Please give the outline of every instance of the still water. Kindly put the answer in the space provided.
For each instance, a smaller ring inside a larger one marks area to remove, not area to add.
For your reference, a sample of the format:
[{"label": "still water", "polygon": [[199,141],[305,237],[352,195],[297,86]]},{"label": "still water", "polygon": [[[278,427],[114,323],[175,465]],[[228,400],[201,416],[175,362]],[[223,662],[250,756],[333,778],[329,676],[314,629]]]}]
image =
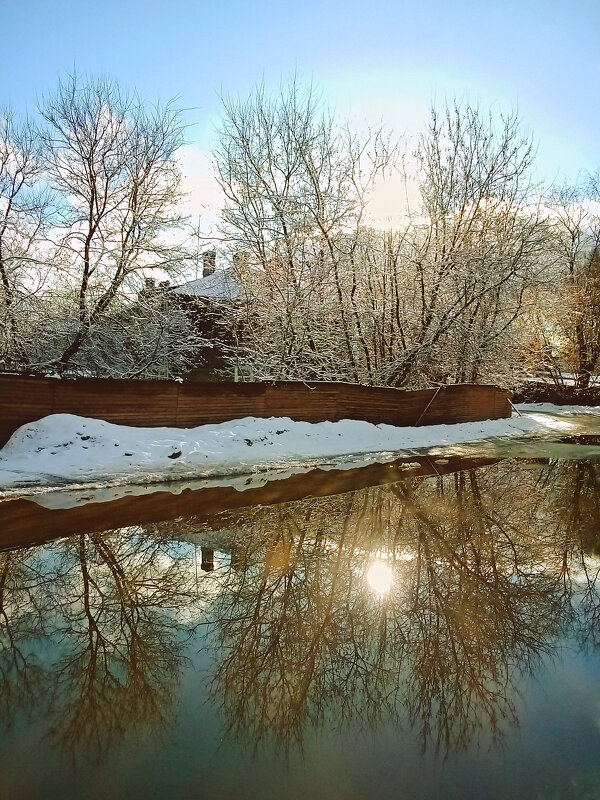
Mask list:
[{"label": "still water", "polygon": [[37,518],[26,547],[14,543],[0,554],[0,798],[508,798],[600,798],[600,449],[597,441],[570,436],[567,442],[542,443],[524,453],[469,453],[470,461],[433,459],[429,476],[424,468],[357,483],[358,489],[190,516],[120,526],[106,508],[104,528],[57,538],[52,524]]}]

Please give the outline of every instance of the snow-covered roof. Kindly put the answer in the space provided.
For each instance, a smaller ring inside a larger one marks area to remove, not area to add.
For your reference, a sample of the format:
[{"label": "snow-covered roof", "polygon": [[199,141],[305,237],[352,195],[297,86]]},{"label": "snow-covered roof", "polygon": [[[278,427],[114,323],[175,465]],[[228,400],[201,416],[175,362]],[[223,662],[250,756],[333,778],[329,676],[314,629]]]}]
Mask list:
[{"label": "snow-covered roof", "polygon": [[168,291],[178,294],[203,298],[207,298],[229,300],[234,300],[238,299],[241,293],[240,287],[231,274],[230,270],[216,270],[214,273],[172,288]]}]

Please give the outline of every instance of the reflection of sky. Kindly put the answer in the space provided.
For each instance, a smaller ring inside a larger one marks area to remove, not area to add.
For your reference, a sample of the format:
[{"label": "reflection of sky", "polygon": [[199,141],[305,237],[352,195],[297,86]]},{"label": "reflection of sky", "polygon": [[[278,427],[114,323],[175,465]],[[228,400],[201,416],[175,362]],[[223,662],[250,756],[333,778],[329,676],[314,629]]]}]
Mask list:
[{"label": "reflection of sky", "polygon": [[518,707],[519,727],[511,730],[501,753],[484,745],[443,759],[431,751],[422,753],[413,730],[405,718],[402,725],[382,724],[376,731],[365,730],[358,719],[346,720],[342,727],[307,728],[302,752],[286,754],[267,747],[255,755],[245,742],[223,737],[224,718],[209,694],[212,651],[211,635],[203,627],[186,648],[187,663],[178,688],[177,723],[166,735],[152,734],[124,743],[103,762],[87,759],[73,772],[40,737],[41,727],[27,728],[21,719],[19,736],[0,731],[0,765],[4,786],[20,787],[19,793],[4,793],[6,800],[38,795],[53,800],[65,798],[99,800],[126,794],[150,800],[161,800],[166,797],[250,800],[304,800],[308,797],[353,800],[385,800],[442,798],[446,800],[540,800],[578,800],[595,797],[600,781],[598,762],[600,743],[598,695],[600,659],[582,658],[572,649],[557,660],[548,659],[533,679],[523,681]]},{"label": "reflection of sky", "polygon": [[[25,796],[43,793],[44,797],[122,796],[128,786],[144,797],[301,798],[307,797],[398,798],[398,786],[412,800],[430,797],[532,800],[540,797],[567,800],[594,795],[600,736],[597,699],[600,682],[600,656],[591,648],[582,653],[578,626],[589,626],[592,609],[575,606],[574,640],[566,640],[550,617],[561,618],[563,583],[558,573],[565,544],[569,551],[569,579],[583,579],[577,531],[550,527],[551,510],[569,503],[559,492],[574,475],[573,466],[539,464],[548,479],[540,481],[529,465],[505,462],[447,477],[416,480],[325,498],[232,512],[207,527],[186,519],[130,529],[131,538],[105,535],[122,559],[124,577],[144,569],[146,551],[154,557],[138,592],[138,600],[145,603],[174,565],[193,602],[178,609],[176,599],[158,619],[191,626],[178,678],[168,682],[176,702],[169,732],[148,729],[120,742],[106,760],[72,772],[44,735],[52,720],[36,709],[31,726],[21,716],[15,730],[0,734],[0,773]],[[418,708],[412,724],[403,693],[397,721],[384,713],[370,729],[364,703],[379,702],[385,694],[369,696],[371,674],[402,675],[401,690],[409,697],[420,680],[435,697],[456,683],[477,709],[477,699],[449,657],[433,667],[436,658],[466,645],[474,680],[485,694],[491,660],[506,658],[507,683],[514,679],[520,696],[508,689],[521,728],[497,720],[505,732],[504,751],[492,747],[488,725],[462,751],[452,750],[446,760],[431,747],[420,753]],[[314,728],[308,715],[320,696],[310,696],[303,728],[303,754],[293,750],[287,757],[271,743],[259,745],[255,758],[248,738],[229,735],[231,707],[239,701],[251,718],[263,680],[265,693],[277,686],[266,677],[288,665],[308,666],[306,675],[330,705],[324,724]],[[350,697],[348,717],[336,717],[338,697],[343,699],[351,682],[335,682],[335,668],[320,682],[329,665],[351,664],[355,660],[366,668],[366,691]],[[214,667],[238,649],[257,659],[253,669],[228,672],[229,706],[212,683]],[[39,574],[50,573],[59,565],[62,546],[77,552],[74,539],[32,550]],[[534,674],[529,678],[518,653],[522,626],[534,637]],[[204,574],[200,568],[201,544],[214,548],[215,571]],[[43,664],[52,676],[51,637],[46,636]],[[600,558],[584,556],[589,575],[600,567]],[[391,643],[401,648],[406,640],[410,646],[397,660]],[[465,518],[470,536],[463,541],[458,527]],[[90,577],[106,579],[106,561]],[[482,497],[469,494],[470,481],[477,481]],[[66,629],[56,651],[69,649]],[[460,504],[456,503],[458,480],[463,480]],[[72,580],[72,591],[81,592],[81,580]],[[215,626],[194,625],[213,617]],[[497,533],[479,527],[485,519]],[[58,597],[58,609],[73,599]],[[273,639],[282,649],[270,650]]]}]

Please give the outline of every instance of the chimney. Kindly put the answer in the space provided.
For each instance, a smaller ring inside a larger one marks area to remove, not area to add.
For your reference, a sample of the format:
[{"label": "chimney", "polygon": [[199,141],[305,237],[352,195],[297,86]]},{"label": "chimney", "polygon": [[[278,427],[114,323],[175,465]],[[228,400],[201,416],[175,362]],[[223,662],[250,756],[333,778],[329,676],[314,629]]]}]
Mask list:
[{"label": "chimney", "polygon": [[243,251],[239,251],[233,254],[233,272],[236,278],[244,278],[250,258],[250,253]]},{"label": "chimney", "polygon": [[203,255],[203,278],[213,274],[215,272],[216,262],[216,250],[208,250]]}]

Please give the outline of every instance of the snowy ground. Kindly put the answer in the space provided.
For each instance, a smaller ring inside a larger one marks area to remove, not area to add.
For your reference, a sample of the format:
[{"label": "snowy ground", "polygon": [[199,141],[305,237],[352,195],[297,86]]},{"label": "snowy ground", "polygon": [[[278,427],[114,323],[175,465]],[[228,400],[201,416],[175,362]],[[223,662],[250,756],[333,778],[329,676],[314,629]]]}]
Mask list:
[{"label": "snowy ground", "polygon": [[397,427],[350,420],[312,424],[284,418],[246,418],[220,424],[200,426],[192,429],[127,427],[67,414],[52,415],[21,427],[0,452],[0,493],[20,488],[59,486],[69,484],[87,485],[136,483],[143,484],[270,472],[299,471],[318,466],[352,467],[377,461],[384,461],[445,446],[499,438],[538,436],[553,431],[573,432],[577,427],[573,421],[594,417],[600,420],[600,408],[527,404],[518,407],[521,416],[514,414],[511,419],[418,427]]}]

